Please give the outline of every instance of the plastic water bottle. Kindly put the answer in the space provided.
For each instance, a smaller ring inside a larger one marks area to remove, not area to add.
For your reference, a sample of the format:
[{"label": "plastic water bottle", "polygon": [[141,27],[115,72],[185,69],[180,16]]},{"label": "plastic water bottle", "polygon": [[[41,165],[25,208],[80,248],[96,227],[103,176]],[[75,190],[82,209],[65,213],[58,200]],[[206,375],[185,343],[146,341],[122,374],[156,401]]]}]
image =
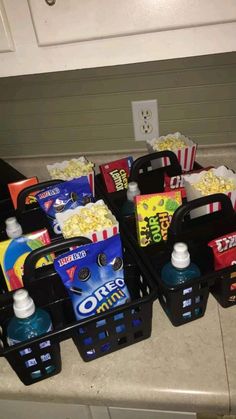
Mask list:
[{"label": "plastic water bottle", "polygon": [[48,312],[40,308],[36,308],[33,300],[29,295],[27,290],[23,289],[19,289],[14,293],[13,298],[14,299],[13,308],[15,316],[11,319],[8,325],[7,330],[7,339],[9,346],[17,344],[46,333],[52,330],[52,322]]},{"label": "plastic water bottle", "polygon": [[[171,257],[171,261],[166,264],[162,269],[161,274],[161,278],[164,283],[168,286],[175,286],[186,282],[191,279],[197,278],[201,276],[201,273],[197,265],[191,262],[189,254],[187,244],[179,242],[174,245],[174,248]],[[183,293],[186,297],[183,301],[182,309],[187,309],[189,306],[189,311],[184,310],[182,315],[184,319],[191,319],[192,313],[190,308],[192,305],[192,298],[187,295],[192,293],[192,287],[189,287],[185,289],[184,288]],[[197,306],[194,310],[195,315],[200,317],[201,313],[201,308]],[[195,303],[200,303],[200,296],[195,296]]]},{"label": "plastic water bottle", "polygon": [[11,239],[14,239],[20,237],[23,233],[22,228],[18,221],[17,221],[16,217],[11,217],[5,220],[6,226],[6,232],[7,236]]},{"label": "plastic water bottle", "polygon": [[121,209],[121,215],[125,216],[129,216],[134,214],[135,209],[134,202],[134,197],[138,195],[140,195],[140,191],[137,182],[131,182],[129,183],[128,184],[127,195],[127,199],[123,205]]},{"label": "plastic water bottle", "polygon": [[166,264],[162,269],[161,274],[161,278],[164,283],[169,286],[175,286],[184,283],[190,279],[200,277],[201,273],[197,265],[191,262],[189,254],[187,244],[180,242],[177,243],[175,243],[171,257],[171,261]]}]

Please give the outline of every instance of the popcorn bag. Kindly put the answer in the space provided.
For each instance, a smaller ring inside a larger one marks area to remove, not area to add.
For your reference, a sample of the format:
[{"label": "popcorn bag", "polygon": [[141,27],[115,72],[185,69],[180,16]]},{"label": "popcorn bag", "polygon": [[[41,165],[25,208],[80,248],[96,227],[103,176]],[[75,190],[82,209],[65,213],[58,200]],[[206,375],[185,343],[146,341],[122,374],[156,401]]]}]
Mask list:
[{"label": "popcorn bag", "polygon": [[[227,195],[231,200],[233,206],[236,211],[236,175],[233,171],[223,166],[217,168],[213,168],[207,171],[204,170],[198,173],[191,174],[183,176],[184,180],[184,185],[186,193],[187,201],[190,201],[204,196],[209,195],[216,193],[223,193]],[[196,209],[190,212],[190,217],[193,218],[199,217],[220,210],[220,203],[212,203]]]},{"label": "popcorn bag", "polygon": [[94,242],[101,241],[118,234],[119,230],[119,226],[118,222],[112,213],[105,204],[103,200],[99,200],[94,203],[89,203],[84,206],[80,206],[72,210],[68,210],[61,213],[56,214],[56,217],[62,232],[64,238],[67,238],[81,236],[86,237],[90,239]]},{"label": "popcorn bag", "polygon": [[71,180],[83,176],[87,176],[93,195],[95,196],[94,173],[93,169],[94,165],[93,163],[89,161],[83,156],[80,157],[71,159],[72,160],[67,160],[49,165],[46,166],[51,178],[52,179]]},{"label": "popcorn bag", "polygon": [[[148,139],[146,143],[149,154],[150,153],[167,150],[173,151],[176,155],[181,166],[183,171],[191,171],[194,165],[196,154],[197,145],[191,140],[187,137],[178,132],[164,136],[163,136],[149,140]],[[169,165],[169,160],[167,156],[153,163],[152,164],[153,169],[164,167]]]}]

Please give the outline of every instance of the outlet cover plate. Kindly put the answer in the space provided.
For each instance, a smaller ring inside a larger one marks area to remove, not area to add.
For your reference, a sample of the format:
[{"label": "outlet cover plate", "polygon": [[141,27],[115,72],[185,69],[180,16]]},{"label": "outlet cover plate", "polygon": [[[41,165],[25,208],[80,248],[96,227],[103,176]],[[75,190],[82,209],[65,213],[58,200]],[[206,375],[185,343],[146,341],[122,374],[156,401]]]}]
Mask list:
[{"label": "outlet cover plate", "polygon": [[132,107],[133,122],[135,141],[144,141],[159,137],[159,130],[158,107],[158,103],[156,99],[152,100],[138,101],[131,101]]}]

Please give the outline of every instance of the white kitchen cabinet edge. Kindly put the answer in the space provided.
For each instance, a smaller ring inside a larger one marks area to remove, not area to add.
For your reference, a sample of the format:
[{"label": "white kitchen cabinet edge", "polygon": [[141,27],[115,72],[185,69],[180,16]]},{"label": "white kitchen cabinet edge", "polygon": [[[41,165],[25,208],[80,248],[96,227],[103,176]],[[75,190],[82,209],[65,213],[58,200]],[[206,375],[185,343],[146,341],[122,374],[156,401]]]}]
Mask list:
[{"label": "white kitchen cabinet edge", "polygon": [[108,37],[103,37],[75,42],[50,45],[40,44],[35,26],[27,0],[1,0],[5,7],[8,22],[15,47],[15,51],[0,52],[0,77],[47,72],[77,69],[124,64],[192,56],[236,51],[236,31],[235,10],[232,11],[232,21],[219,22],[191,27],[168,29],[162,29],[156,32],[130,34]]}]

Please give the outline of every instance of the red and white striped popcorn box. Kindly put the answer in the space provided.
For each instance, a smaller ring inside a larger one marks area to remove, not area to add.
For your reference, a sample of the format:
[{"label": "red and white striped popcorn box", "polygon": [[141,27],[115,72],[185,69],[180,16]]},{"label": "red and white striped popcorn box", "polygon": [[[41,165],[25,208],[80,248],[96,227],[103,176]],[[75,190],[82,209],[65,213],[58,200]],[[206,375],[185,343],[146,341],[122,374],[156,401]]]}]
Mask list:
[{"label": "red and white striped popcorn box", "polygon": [[[146,141],[147,148],[149,153],[153,153],[158,151],[158,144],[169,139],[174,140],[181,140],[185,142],[186,147],[173,149],[173,153],[175,153],[182,168],[182,170],[187,172],[192,170],[193,168],[196,156],[197,144],[195,143],[187,137],[178,132],[152,139]],[[153,169],[168,166],[170,163],[168,157],[163,157],[159,162],[155,160],[152,164]]]},{"label": "red and white striped popcorn box", "polygon": [[[204,175],[208,171],[204,170],[198,173],[196,173],[183,175],[184,186],[185,188],[187,201],[189,201],[205,196],[200,190],[196,189],[194,185],[199,182]],[[233,180],[234,186],[235,184],[235,189],[228,192],[223,193],[228,196],[231,200],[234,210],[236,210],[236,175],[233,171],[224,166],[219,167],[210,169],[214,175],[219,176],[226,180],[229,179]],[[212,213],[216,211],[220,210],[220,203],[216,202],[217,203],[212,203],[196,209],[190,212],[190,217],[193,218]]]},{"label": "red and white striped popcorn box", "polygon": [[94,242],[104,240],[115,235],[119,233],[119,224],[115,217],[105,204],[103,200],[99,200],[94,203],[89,203],[84,206],[80,206],[75,208],[76,209],[70,209],[60,213],[57,213],[56,216],[58,222],[62,232],[63,232],[63,228],[65,221],[66,221],[74,215],[80,213],[82,209],[87,208],[89,209],[93,206],[99,207],[100,206],[106,206],[106,207],[108,211],[108,217],[111,221],[113,226],[105,228],[101,230],[96,231],[92,230],[89,232],[85,234],[79,234],[90,239]]},{"label": "red and white striped popcorn box", "polygon": [[[49,165],[46,166],[51,178],[52,179],[71,180],[85,175],[78,176],[75,171],[73,175],[73,169],[70,170],[70,164],[73,164],[74,170],[76,166],[77,163],[79,168],[80,165],[85,165],[89,164],[92,168],[94,166],[93,163],[89,162],[84,156],[82,156],[78,158],[73,158],[70,160],[66,160]],[[94,172],[94,171],[92,170],[86,174],[93,196],[95,196]]]}]

